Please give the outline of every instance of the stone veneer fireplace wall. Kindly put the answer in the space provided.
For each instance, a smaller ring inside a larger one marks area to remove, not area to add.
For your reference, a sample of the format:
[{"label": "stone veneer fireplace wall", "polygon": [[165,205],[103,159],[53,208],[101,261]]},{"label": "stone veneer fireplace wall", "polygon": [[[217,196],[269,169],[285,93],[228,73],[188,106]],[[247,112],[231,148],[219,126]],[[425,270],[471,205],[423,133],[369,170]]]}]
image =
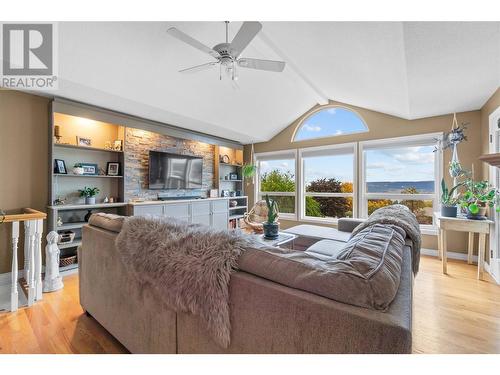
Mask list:
[{"label": "stone veneer fireplace wall", "polygon": [[[169,196],[196,195],[207,196],[209,189],[214,188],[215,184],[214,176],[215,146],[205,143],[173,137],[148,131],[130,128],[126,128],[125,133],[124,151],[125,177],[124,183],[125,201],[131,198],[139,197],[147,199],[155,199],[159,193]],[[148,172],[149,150],[176,153],[187,155],[194,155],[203,157],[203,166],[202,189],[192,190],[152,190],[148,189]]]}]

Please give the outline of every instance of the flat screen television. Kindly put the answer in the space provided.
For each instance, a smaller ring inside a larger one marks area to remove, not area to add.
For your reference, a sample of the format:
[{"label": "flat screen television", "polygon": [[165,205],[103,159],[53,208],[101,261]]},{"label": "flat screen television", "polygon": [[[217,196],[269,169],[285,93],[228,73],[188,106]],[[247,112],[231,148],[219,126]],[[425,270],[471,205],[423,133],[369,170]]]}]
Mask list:
[{"label": "flat screen television", "polygon": [[202,181],[203,159],[202,157],[182,155],[178,154],[155,151],[149,151],[149,189],[198,189],[202,188]]}]

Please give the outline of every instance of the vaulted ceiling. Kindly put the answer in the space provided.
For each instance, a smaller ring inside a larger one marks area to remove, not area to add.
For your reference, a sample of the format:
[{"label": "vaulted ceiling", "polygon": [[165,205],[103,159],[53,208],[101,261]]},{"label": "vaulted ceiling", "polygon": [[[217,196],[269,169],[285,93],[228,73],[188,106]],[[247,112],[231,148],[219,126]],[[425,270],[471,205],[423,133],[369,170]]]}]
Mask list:
[{"label": "vaulted ceiling", "polygon": [[[223,78],[220,82],[218,68],[193,74],[180,74],[177,70],[211,61],[211,57],[173,38],[166,33],[168,27],[174,26],[211,47],[224,40],[224,24],[216,22],[133,22],[75,23],[61,22],[59,26],[59,91],[52,94],[175,125],[247,143],[268,140],[317,103],[335,100],[405,118],[412,119],[480,108],[500,85],[500,23],[468,22],[264,22],[262,31],[241,56],[287,61],[283,74],[243,69],[239,70],[239,89],[234,89],[229,79]],[[241,26],[240,22],[230,23],[230,40]]]}]

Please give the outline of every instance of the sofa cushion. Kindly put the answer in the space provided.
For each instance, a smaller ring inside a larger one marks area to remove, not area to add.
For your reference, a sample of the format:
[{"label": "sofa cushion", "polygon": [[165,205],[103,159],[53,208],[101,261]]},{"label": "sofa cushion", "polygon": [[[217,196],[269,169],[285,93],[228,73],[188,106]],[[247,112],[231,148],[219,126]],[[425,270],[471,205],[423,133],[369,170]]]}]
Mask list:
[{"label": "sofa cushion", "polygon": [[377,225],[362,231],[352,238],[339,253],[337,259],[321,259],[309,253],[269,247],[255,248],[248,248],[240,258],[239,269],[284,285],[316,294],[341,302],[359,306],[384,310],[390,305],[396,294],[399,286],[401,274],[402,252],[410,250],[405,245],[405,232],[398,227]]},{"label": "sofa cushion", "polygon": [[337,225],[337,229],[342,232],[351,232],[359,225],[365,221],[367,220],[365,219],[353,218],[339,218],[338,221]]},{"label": "sofa cushion", "polygon": [[124,216],[117,215],[113,214],[101,213],[96,213],[91,215],[89,222],[90,225],[105,229],[114,232],[119,233],[121,230],[123,224]]},{"label": "sofa cushion", "polygon": [[305,252],[318,258],[322,260],[328,260],[337,258],[338,254],[342,251],[345,245],[344,242],[329,240],[322,240],[317,242],[308,248]]}]

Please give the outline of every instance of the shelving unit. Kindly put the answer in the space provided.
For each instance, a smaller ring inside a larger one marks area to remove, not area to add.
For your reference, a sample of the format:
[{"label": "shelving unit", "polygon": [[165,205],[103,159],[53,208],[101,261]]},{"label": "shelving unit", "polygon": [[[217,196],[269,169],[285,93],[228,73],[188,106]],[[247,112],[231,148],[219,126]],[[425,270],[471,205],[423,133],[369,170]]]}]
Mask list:
[{"label": "shelving unit", "polygon": [[54,173],[53,176],[58,178],[63,177],[68,177],[87,178],[123,178],[123,176],[118,176],[98,175],[87,175],[67,174],[60,174]]},{"label": "shelving unit", "polygon": [[[121,125],[106,123],[76,116],[71,113],[61,113],[52,111],[51,122],[49,129],[50,149],[49,181],[48,230],[60,233],[70,231],[75,233],[75,239],[70,243],[58,243],[62,258],[74,256],[82,238],[82,227],[86,224],[85,217],[89,212],[104,212],[125,214],[126,205],[123,201],[124,193],[123,170],[125,169],[124,162],[124,152],[120,150],[113,150],[106,147],[108,142],[112,144],[116,140],[121,140],[123,144],[125,128]],[[96,198],[99,203],[88,205],[83,204],[85,199],[79,197],[78,190],[85,186],[99,188],[100,192]],[[82,163],[97,164],[100,171],[98,175],[79,175],[71,173],[75,163]],[[108,162],[119,162],[121,167],[121,176],[109,176],[104,173]],[[56,159],[64,160],[68,174],[55,173],[54,165]],[[77,136],[91,139],[92,143],[91,147],[76,144]],[[78,263],[59,268],[61,272],[78,268]],[[101,203],[104,197],[113,197],[118,202],[110,203]],[[58,205],[53,204],[57,198],[66,199],[66,204]],[[58,126],[60,138],[57,143],[55,136],[55,126]],[[63,225],[58,225],[59,217],[62,221]]]},{"label": "shelving unit", "polygon": [[[248,210],[248,197],[244,195],[244,180],[242,176],[243,156],[243,150],[228,148],[229,147],[216,146],[215,155],[216,159],[215,174],[219,196],[223,196],[224,192],[233,192],[239,196],[232,196],[228,198],[230,202],[234,200],[238,202],[236,207],[229,207],[229,220],[228,224],[229,228],[238,228],[240,219],[243,218]],[[229,176],[232,173],[236,174],[239,178],[231,180]],[[224,157],[230,161],[223,161]]]},{"label": "shelving unit", "polygon": [[[244,217],[248,210],[248,196],[240,196],[236,197],[229,197],[229,228],[231,229],[240,228],[240,220]],[[238,205],[231,207],[231,206],[231,201],[236,201]]]}]

